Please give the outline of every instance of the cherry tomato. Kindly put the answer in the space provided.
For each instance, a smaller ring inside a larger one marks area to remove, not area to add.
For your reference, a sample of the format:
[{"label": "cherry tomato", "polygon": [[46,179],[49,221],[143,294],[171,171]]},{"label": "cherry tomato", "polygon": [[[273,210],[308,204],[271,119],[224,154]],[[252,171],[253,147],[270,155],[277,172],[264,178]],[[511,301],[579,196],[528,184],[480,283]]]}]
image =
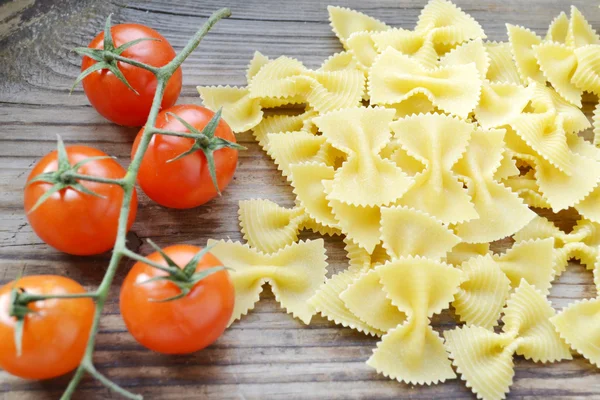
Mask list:
[{"label": "cherry tomato", "polygon": [[[205,155],[199,150],[180,159],[172,162],[168,162],[191,148],[194,143],[194,139],[162,135],[154,135],[145,154],[141,164],[138,176],[138,181],[142,189],[152,200],[166,207],[182,209],[197,207],[217,196],[217,192],[211,179],[208,168]],[[163,111],[157,116],[156,127],[174,131],[189,132],[176,118],[166,116],[167,112],[176,114],[197,129],[201,131],[214,115],[212,111],[198,105],[178,105]],[[214,157],[218,186],[222,192],[231,181],[237,166],[238,150],[230,148],[222,148],[214,152]],[[232,131],[225,121],[221,119],[214,135],[234,143],[236,139]],[[132,151],[132,158],[137,150],[144,131],[142,128],[135,139]]]},{"label": "cherry tomato", "polygon": [[[118,61],[118,66],[128,82],[138,93],[138,95],[130,89],[111,72],[105,69],[91,73],[83,81],[83,87],[86,95],[93,107],[102,115],[111,121],[120,125],[131,126],[141,126],[145,124],[150,110],[158,80],[150,71],[124,63]],[[112,27],[111,31],[115,47],[140,38],[153,38],[158,40],[142,41],[125,50],[121,56],[157,67],[162,67],[172,60],[176,54],[169,42],[160,34],[147,26],[136,24],[120,24]],[[174,104],[179,96],[182,84],[182,73],[180,67],[168,81],[161,106],[166,109]],[[102,32],[91,41],[88,47],[95,49],[104,49],[104,33]],[[89,57],[83,57],[82,66],[82,72],[97,62]]]},{"label": "cherry tomato", "polygon": [[[118,221],[123,197],[123,190],[120,186],[81,180],[81,185],[103,197],[82,193],[70,187],[54,193],[34,211],[30,212],[41,196],[52,187],[52,184],[38,181],[26,186],[24,190],[24,206],[28,220],[36,234],[46,243],[63,252],[76,255],[88,255],[99,254],[111,249],[116,241]],[[115,179],[123,178],[126,173],[125,169],[112,158],[90,161],[82,165],[77,172],[81,174]],[[107,156],[102,151],[86,146],[77,145],[65,147],[71,165],[90,157]],[[35,166],[29,176],[28,181],[40,174],[57,170],[57,151],[53,151],[42,158]],[[133,224],[137,210],[137,196],[134,191],[131,203],[128,228]]]},{"label": "cherry tomato", "polygon": [[[185,297],[175,300],[163,302],[155,301],[171,298],[181,293],[179,288],[173,283],[162,280],[144,283],[151,278],[168,274],[138,261],[129,272],[122,286],[120,297],[120,310],[128,330],[140,344],[154,351],[167,354],[186,354],[200,350],[211,344],[224,332],[232,315],[234,303],[234,288],[226,270],[216,272],[197,283]],[[184,267],[202,248],[189,245],[175,245],[162,249],[178,266]],[[209,252],[197,263],[196,272],[223,264]],[[155,252],[147,257],[151,260],[166,266],[167,264],[159,253]]]},{"label": "cherry tomato", "polygon": [[[33,312],[25,316],[22,340],[22,354],[17,356],[14,331],[17,320],[9,315],[10,293],[15,283],[11,282],[0,288],[0,367],[13,375],[28,379],[49,379],[65,374],[77,367],[83,357],[93,321],[94,311],[94,303],[90,298],[72,299],[51,299],[29,303],[29,307]],[[85,292],[84,288],[76,282],[68,278],[50,275],[22,277],[15,285],[28,293],[42,295],[75,294]]]}]

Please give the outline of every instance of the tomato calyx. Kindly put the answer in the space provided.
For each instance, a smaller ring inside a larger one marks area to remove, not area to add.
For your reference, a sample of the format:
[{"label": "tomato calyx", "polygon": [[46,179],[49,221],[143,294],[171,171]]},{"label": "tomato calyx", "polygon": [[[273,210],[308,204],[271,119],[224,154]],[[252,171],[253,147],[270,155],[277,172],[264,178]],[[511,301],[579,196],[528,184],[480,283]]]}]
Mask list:
[{"label": "tomato calyx", "polygon": [[168,273],[169,275],[157,276],[138,283],[139,286],[153,282],[164,281],[175,284],[179,288],[180,293],[174,296],[163,299],[148,299],[152,302],[168,302],[183,298],[189,294],[195,285],[207,277],[220,271],[230,269],[224,266],[217,266],[196,272],[196,268],[201,259],[210,251],[213,246],[207,246],[194,255],[186,265],[182,268],[176,264],[174,260],[169,257],[163,250],[152,241],[148,239],[148,243],[163,257],[168,266],[164,266],[146,259],[141,261],[155,268],[159,269]]},{"label": "tomato calyx", "polygon": [[111,31],[111,13],[108,17],[105,24],[104,35],[103,49],[94,49],[86,47],[80,47],[73,49],[77,54],[88,57],[96,61],[98,61],[80,74],[72,86],[71,91],[87,76],[97,71],[108,70],[132,91],[137,95],[140,95],[129,83],[118,66],[118,61],[126,63],[151,71],[156,75],[159,69],[155,67],[130,59],[121,56],[122,53],[129,48],[143,41],[160,41],[159,39],[153,38],[141,38],[125,43],[119,47],[115,47]]},{"label": "tomato calyx", "polygon": [[190,133],[188,134],[177,132],[157,130],[157,133],[168,135],[185,137],[194,139],[194,144],[186,151],[167,161],[168,163],[176,161],[199,150],[203,152],[206,158],[210,176],[218,195],[222,195],[221,194],[217,180],[215,163],[213,153],[218,150],[224,148],[230,148],[238,150],[246,150],[246,147],[219,137],[215,136],[215,132],[221,119],[222,109],[219,109],[201,131],[197,129],[182,118],[179,115],[169,112],[166,115],[174,118],[187,128]]},{"label": "tomato calyx", "polygon": [[44,182],[54,185],[42,195],[28,213],[32,213],[42,204],[54,194],[62,190],[69,188],[73,189],[82,193],[102,198],[103,196],[87,188],[78,181],[85,180],[109,184],[113,184],[122,185],[122,180],[113,179],[84,175],[77,172],[84,164],[93,161],[111,158],[114,157],[106,156],[88,157],[72,165],[69,160],[64,143],[59,135],[57,135],[57,158],[58,166],[56,171],[42,173],[32,178],[27,184],[27,186],[37,182]]}]

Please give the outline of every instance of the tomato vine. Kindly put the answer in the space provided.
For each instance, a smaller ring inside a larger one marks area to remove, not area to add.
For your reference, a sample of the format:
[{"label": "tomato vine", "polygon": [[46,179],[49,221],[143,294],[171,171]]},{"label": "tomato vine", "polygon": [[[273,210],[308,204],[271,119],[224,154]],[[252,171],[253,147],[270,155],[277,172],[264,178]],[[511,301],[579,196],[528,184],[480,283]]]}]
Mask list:
[{"label": "tomato vine", "polygon": [[[97,371],[93,363],[93,353],[101,315],[117,270],[123,256],[169,272],[168,276],[159,279],[167,279],[180,287],[182,297],[188,292],[190,286],[212,273],[225,267],[217,267],[198,273],[194,273],[195,260],[199,260],[209,250],[204,248],[184,269],[180,269],[166,258],[169,267],[165,267],[149,260],[126,247],[126,238],[128,220],[137,177],[143,157],[154,134],[189,137],[195,140],[193,151],[200,150],[210,157],[213,151],[223,147],[239,148],[240,146],[214,137],[214,130],[220,118],[219,111],[203,131],[190,128],[190,134],[155,128],[156,122],[167,83],[186,58],[197,48],[203,38],[218,21],[231,15],[230,9],[224,8],[212,14],[181,51],[167,64],[162,67],[155,67],[121,56],[122,52],[140,41],[136,40],[115,48],[110,34],[111,24],[109,15],[106,23],[105,34],[108,45],[102,50],[83,48],[75,49],[80,54],[85,55],[97,61],[92,68],[84,71],[74,84],[78,83],[90,73],[102,69],[108,69],[121,79],[122,75],[117,66],[117,61],[148,70],[157,77],[157,85],[152,105],[141,140],[124,177],[120,179],[101,178],[76,173],[80,164],[70,165],[66,157],[64,146],[59,138],[58,150],[62,160],[57,171],[40,176],[37,180],[53,184],[52,193],[68,187],[82,191],[80,181],[92,181],[120,186],[123,190],[122,204],[119,216],[117,236],[109,264],[104,276],[96,291],[78,295],[35,295],[25,292],[16,286],[12,289],[10,315],[17,318],[16,341],[19,348],[20,340],[19,335],[22,331],[26,316],[30,311],[27,306],[31,302],[52,299],[87,297],[95,301],[94,319],[84,355],[61,399],[66,400],[71,398],[82,378],[87,372],[111,390],[129,399],[142,399],[141,395],[135,394],[119,386]],[[211,177],[215,180],[213,163]],[[159,299],[159,301],[167,301],[172,299]],[[123,83],[131,88],[125,80]]]}]

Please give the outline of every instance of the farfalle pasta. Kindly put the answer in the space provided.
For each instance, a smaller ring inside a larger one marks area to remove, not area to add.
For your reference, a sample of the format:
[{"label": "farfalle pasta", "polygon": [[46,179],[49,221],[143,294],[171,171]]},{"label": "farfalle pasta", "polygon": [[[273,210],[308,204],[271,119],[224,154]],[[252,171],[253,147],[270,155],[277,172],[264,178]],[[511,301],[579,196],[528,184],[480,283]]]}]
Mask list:
[{"label": "farfalle pasta", "polygon": [[[455,370],[480,399],[503,399],[512,384],[514,354],[543,363],[571,358],[569,346],[600,368],[599,299],[576,301],[556,315],[546,298],[554,281],[574,258],[594,272],[594,284],[600,292],[600,148],[600,105],[593,111],[594,144],[586,140],[590,123],[580,107],[592,97],[584,93],[600,94],[600,37],[577,8],[559,14],[541,36],[524,27],[507,24],[508,42],[490,42],[478,22],[447,0],[431,0],[423,9],[413,30],[395,27],[361,12],[329,5],[330,26],[344,48],[310,70],[298,59],[282,56],[272,60],[256,51],[246,71],[247,86],[198,88],[207,108],[223,110],[223,116],[235,132],[250,130],[291,186],[295,206],[286,208],[264,198],[239,201],[240,229],[247,244],[216,241],[215,255],[230,268],[237,295],[233,321],[254,307],[264,282],[269,282],[279,303],[306,324],[316,312],[336,324],[381,338],[367,363],[383,375],[410,384],[432,384],[455,378]],[[326,278],[326,258],[323,240],[299,241],[301,231],[342,236],[349,265]],[[444,332],[445,342],[431,326],[431,317],[452,306],[460,327]],[[552,213],[570,209],[578,212],[576,224],[568,234],[535,212]],[[499,255],[497,241],[511,236],[515,243]]]},{"label": "farfalle pasta", "polygon": [[404,257],[375,268],[386,295],[397,308],[407,316],[405,322],[387,332],[382,338],[367,363],[379,373],[402,382],[417,384],[433,384],[457,377],[452,369],[441,338],[431,327],[430,318],[448,307],[458,289],[462,276],[461,271],[439,261],[417,257]]},{"label": "farfalle pasta", "polygon": [[[459,119],[443,115],[435,114],[424,114],[401,119],[394,122],[390,125],[394,133],[394,137],[409,154],[425,165],[424,171],[415,177],[415,183],[400,199],[400,204],[415,208],[428,213],[445,223],[457,223],[467,221],[479,217],[469,195],[456,175],[452,172],[452,168],[465,152],[475,126]],[[446,132],[452,132],[451,136]]]},{"label": "farfalle pasta", "polygon": [[311,318],[315,311],[307,302],[316,292],[325,279],[327,263],[323,239],[300,242],[286,247],[273,254],[265,254],[240,243],[228,241],[218,241],[209,240],[208,246],[212,246],[211,251],[223,264],[231,268],[230,274],[235,290],[235,304],[230,323],[247,314],[258,300],[264,283],[269,282],[277,301],[290,313],[306,324],[310,323]]},{"label": "farfalle pasta", "polygon": [[535,362],[553,362],[572,358],[569,348],[559,337],[549,319],[556,313],[547,299],[532,286],[523,281],[508,301],[504,312],[502,333],[499,334],[478,326],[467,326],[444,332],[446,346],[461,377],[478,397],[485,400],[504,399],[510,387],[514,373],[513,357],[515,353]]}]

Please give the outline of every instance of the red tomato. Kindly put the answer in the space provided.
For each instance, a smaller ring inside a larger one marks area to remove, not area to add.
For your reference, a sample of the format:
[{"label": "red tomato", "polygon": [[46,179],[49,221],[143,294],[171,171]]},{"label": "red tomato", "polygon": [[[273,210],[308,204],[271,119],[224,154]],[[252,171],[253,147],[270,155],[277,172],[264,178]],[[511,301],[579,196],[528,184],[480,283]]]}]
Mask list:
[{"label": "red tomato", "polygon": [[[194,139],[162,135],[154,135],[142,161],[138,176],[138,182],[145,193],[153,200],[162,206],[181,209],[198,207],[218,195],[210,176],[205,155],[199,150],[180,159],[172,162],[167,162],[190,149],[194,143]],[[168,118],[166,114],[168,112],[178,115],[198,130],[203,129],[213,116],[213,112],[203,107],[195,105],[177,105],[159,113],[156,123],[157,128],[183,132],[189,131],[173,117]],[[214,158],[219,189],[223,191],[229,184],[237,168],[238,151],[230,148],[222,148],[214,152]],[[214,135],[235,143],[235,136],[225,121],[221,119]],[[137,135],[132,150],[132,159],[136,151],[144,131],[143,128]]]},{"label": "red tomato", "polygon": [[[119,186],[80,180],[81,185],[104,197],[98,197],[80,192],[70,187],[55,193],[30,214],[30,211],[42,195],[51,188],[53,184],[42,182],[34,182],[24,188],[24,206],[29,222],[36,233],[44,242],[61,251],[76,255],[88,255],[99,254],[111,249],[116,241],[118,220],[123,196],[123,189]],[[112,158],[87,162],[76,171],[81,174],[115,179],[123,178],[126,173],[125,169]],[[107,156],[102,151],[86,146],[77,145],[65,147],[71,165],[90,157]],[[40,174],[57,170],[57,151],[53,151],[39,161],[29,175],[28,181]],[[137,196],[134,191],[131,203],[131,209],[128,221],[128,230],[133,224],[137,210]]]},{"label": "red tomato", "polygon": [[[106,118],[120,125],[131,126],[142,126],[146,122],[152,103],[157,84],[157,79],[152,72],[118,61],[119,68],[128,82],[138,93],[137,95],[108,70],[102,70],[91,73],[83,81],[83,87],[86,95],[93,107]],[[160,34],[147,26],[136,24],[120,24],[112,27],[111,31],[115,47],[140,38],[154,38],[158,41],[143,41],[125,50],[121,56],[157,67],[162,67],[172,60],[176,54],[169,42]],[[174,104],[179,96],[182,84],[182,73],[180,67],[168,81],[161,106],[166,109]],[[104,33],[102,32],[91,41],[88,47],[95,49],[103,49]],[[82,66],[82,72],[97,62],[89,57],[83,57]]]},{"label": "red tomato", "polygon": [[[234,303],[234,288],[226,270],[214,273],[197,283],[185,297],[173,301],[161,302],[152,301],[170,298],[180,294],[180,289],[174,284],[163,280],[145,283],[148,279],[158,276],[166,276],[165,272],[137,261],[129,272],[122,286],[120,297],[120,310],[128,330],[140,344],[154,351],[167,354],[186,354],[200,350],[213,343],[225,330],[232,315]],[[179,267],[184,267],[202,248],[189,245],[175,245],[162,249]],[[196,272],[223,264],[209,252],[197,263]],[[160,253],[156,252],[147,256],[150,260],[167,266]]]},{"label": "red tomato", "polygon": [[[34,311],[25,317],[22,341],[22,355],[17,355],[14,330],[17,320],[9,315],[10,293],[14,283],[11,282],[0,288],[0,367],[13,375],[28,379],[48,379],[65,374],[77,367],[84,354],[94,316],[94,302],[89,298],[74,299],[53,299],[29,303],[29,308]],[[31,294],[48,295],[85,293],[84,288],[73,280],[61,276],[42,275],[22,277],[16,285]]]}]

